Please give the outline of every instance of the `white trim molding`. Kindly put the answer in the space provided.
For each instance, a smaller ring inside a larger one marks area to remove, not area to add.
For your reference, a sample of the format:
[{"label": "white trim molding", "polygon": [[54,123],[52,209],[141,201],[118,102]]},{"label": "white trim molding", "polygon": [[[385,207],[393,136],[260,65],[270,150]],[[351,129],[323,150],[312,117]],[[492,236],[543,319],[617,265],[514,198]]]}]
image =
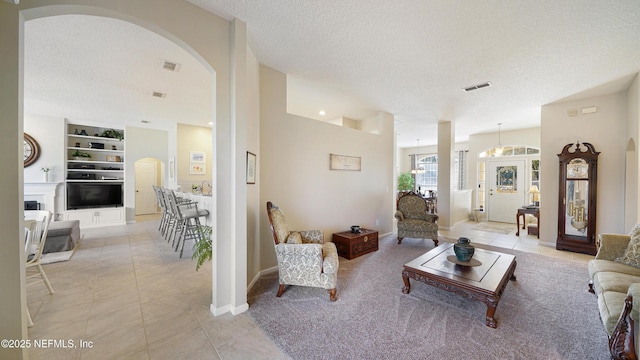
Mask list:
[{"label": "white trim molding", "polygon": [[41,204],[41,209],[51,211],[53,215],[51,219],[56,219],[56,200],[57,186],[63,183],[55,182],[41,182],[37,183],[24,183],[24,201],[37,201]]}]

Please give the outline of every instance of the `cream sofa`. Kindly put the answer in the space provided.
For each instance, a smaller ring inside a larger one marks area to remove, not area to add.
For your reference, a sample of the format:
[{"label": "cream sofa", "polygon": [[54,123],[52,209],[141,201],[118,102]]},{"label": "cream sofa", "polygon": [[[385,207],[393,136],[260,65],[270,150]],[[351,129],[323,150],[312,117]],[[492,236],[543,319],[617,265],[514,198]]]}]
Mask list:
[{"label": "cream sofa", "polygon": [[[640,323],[639,315],[640,305],[640,269],[639,265],[640,259],[629,259],[635,250],[640,250],[640,247],[634,247],[635,242],[630,241],[635,232],[640,236],[640,227],[636,226],[630,235],[610,234],[599,234],[600,246],[594,259],[589,261],[588,269],[591,280],[589,284],[589,291],[596,294],[598,298],[598,306],[602,322],[609,336],[609,347],[613,359],[637,359],[636,350],[636,328]],[[623,262],[632,263],[632,266]]]}]

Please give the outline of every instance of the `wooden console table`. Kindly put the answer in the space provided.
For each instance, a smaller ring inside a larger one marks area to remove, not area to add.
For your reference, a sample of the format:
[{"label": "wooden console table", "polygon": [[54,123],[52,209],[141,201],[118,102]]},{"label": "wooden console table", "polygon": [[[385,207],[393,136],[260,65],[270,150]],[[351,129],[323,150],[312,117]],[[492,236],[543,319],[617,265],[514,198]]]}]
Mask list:
[{"label": "wooden console table", "polygon": [[538,207],[534,208],[530,208],[522,207],[524,208],[519,208],[517,211],[517,231],[516,236],[519,236],[520,232],[520,218],[522,215],[523,221],[523,225],[522,229],[525,229],[526,224],[525,217],[526,214],[531,214],[537,218],[538,224],[538,228],[537,237],[539,240],[540,232],[540,208]]}]

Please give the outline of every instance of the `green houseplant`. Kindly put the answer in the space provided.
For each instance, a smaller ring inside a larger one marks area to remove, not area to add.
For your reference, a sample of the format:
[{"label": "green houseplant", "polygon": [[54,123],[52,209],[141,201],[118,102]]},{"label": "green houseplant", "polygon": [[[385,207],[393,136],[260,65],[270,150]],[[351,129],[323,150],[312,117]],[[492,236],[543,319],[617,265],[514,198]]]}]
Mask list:
[{"label": "green houseplant", "polygon": [[102,137],[111,138],[115,138],[121,141],[125,138],[124,137],[122,133],[114,129],[105,129],[100,136]]},{"label": "green houseplant", "polygon": [[198,271],[205,261],[212,261],[212,242],[211,238],[212,230],[212,226],[202,225],[197,229],[200,235],[200,239],[194,245],[194,252],[192,256],[192,260],[197,260],[196,267],[196,271]]},{"label": "green houseplant", "polygon": [[407,172],[408,173],[403,173],[399,175],[398,180],[398,191],[412,191],[414,188],[415,181],[413,177],[412,178],[411,173]]},{"label": "green houseplant", "polygon": [[89,153],[77,150],[76,150],[72,153],[72,157],[75,159],[79,159],[86,160],[91,158],[92,157]]}]

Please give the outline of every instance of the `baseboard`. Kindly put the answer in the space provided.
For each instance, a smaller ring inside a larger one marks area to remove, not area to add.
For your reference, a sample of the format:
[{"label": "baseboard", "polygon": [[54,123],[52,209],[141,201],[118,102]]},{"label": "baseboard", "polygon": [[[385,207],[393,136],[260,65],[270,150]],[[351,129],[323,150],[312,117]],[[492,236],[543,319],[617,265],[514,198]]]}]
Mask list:
[{"label": "baseboard", "polygon": [[210,310],[213,315],[215,316],[219,316],[231,311],[231,306],[229,305],[227,305],[217,308],[212,304],[210,306]]},{"label": "baseboard", "polygon": [[239,306],[233,307],[232,307],[230,311],[233,316],[237,315],[246,311],[250,308],[249,307],[247,303],[245,303]]},{"label": "baseboard", "polygon": [[275,266],[261,271],[257,273],[247,287],[247,293],[249,293],[257,281],[264,275],[266,275],[278,272],[278,268],[279,267]]}]

